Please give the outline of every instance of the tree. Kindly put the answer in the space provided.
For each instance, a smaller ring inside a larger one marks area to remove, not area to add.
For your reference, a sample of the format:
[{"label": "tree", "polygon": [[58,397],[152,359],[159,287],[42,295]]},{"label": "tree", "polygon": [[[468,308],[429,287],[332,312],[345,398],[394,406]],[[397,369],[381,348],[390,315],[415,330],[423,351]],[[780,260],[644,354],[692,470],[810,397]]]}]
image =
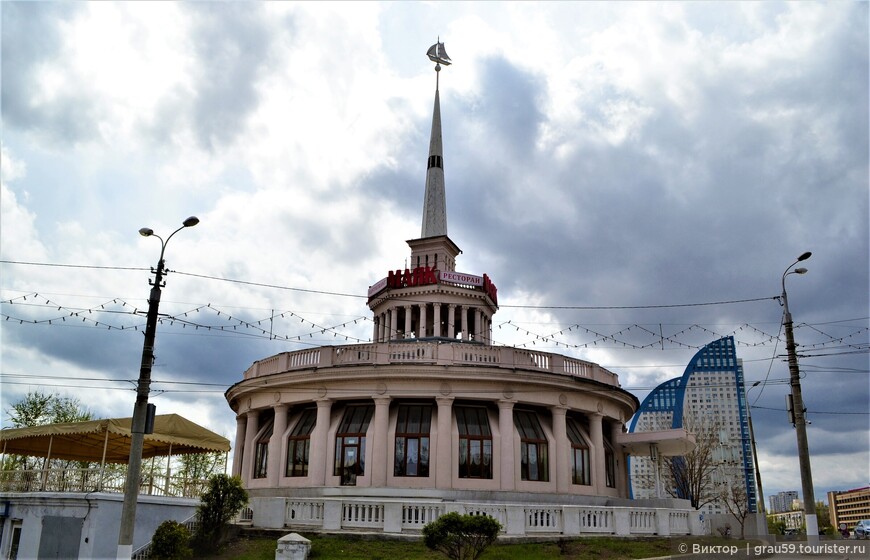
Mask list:
[{"label": "tree", "polygon": [[189,454],[185,454],[178,457],[177,464],[176,475],[186,480],[200,480],[208,478],[215,474],[218,474],[225,469],[226,453],[218,451],[216,452]]},{"label": "tree", "polygon": [[194,547],[199,553],[211,553],[216,551],[225,537],[228,523],[248,502],[248,493],[243,487],[241,479],[223,474],[214,475],[209,479],[208,488],[203,494],[197,510],[197,525],[193,539]]},{"label": "tree", "polygon": [[192,557],[193,552],[189,545],[190,537],[190,533],[184,525],[173,520],[168,520],[160,524],[155,532],[152,540],[150,557],[156,560],[184,560]]},{"label": "tree", "polygon": [[768,515],[767,518],[768,533],[772,535],[783,535],[786,529],[786,525],[784,521],[778,520],[772,515]]},{"label": "tree", "polygon": [[85,421],[92,419],[92,413],[82,405],[78,399],[71,397],[62,397],[56,394],[44,393],[40,391],[30,391],[25,397],[11,405],[11,409],[7,413],[14,428],[19,428],[58,423]]},{"label": "tree", "polygon": [[487,547],[495,541],[501,528],[500,524],[493,518],[483,515],[461,515],[455,512],[451,512],[424,526],[423,531],[424,543],[430,550],[438,550],[453,560],[475,560],[479,558]]},{"label": "tree", "polygon": [[[23,428],[50,424],[85,421],[93,419],[92,413],[76,398],[70,397],[63,397],[53,393],[44,393],[39,390],[28,392],[26,396],[11,405],[7,412],[13,428]],[[23,456],[14,456],[9,463],[4,462],[4,469],[10,470],[17,469],[30,470],[42,467],[38,458],[30,458]],[[49,466],[56,465],[67,466],[69,462],[57,462],[53,460]]]},{"label": "tree", "polygon": [[[721,428],[719,420],[709,416],[696,417],[688,415],[683,418],[683,424],[686,430],[695,435],[696,443],[695,448],[683,456],[662,458],[660,476],[664,492],[671,497],[689,500],[693,508],[697,510],[715,501],[719,493],[714,481],[714,474],[718,468],[717,451],[721,445]],[[641,476],[636,478],[638,487],[655,489],[655,476]],[[668,420],[665,425],[656,426],[656,429],[672,429]],[[654,464],[654,469],[659,471],[659,466]]]},{"label": "tree", "polygon": [[831,535],[836,534],[836,528],[833,527],[830,520],[829,509],[828,505],[822,501],[817,501],[816,506],[817,522],[820,533],[823,532]]},{"label": "tree", "polygon": [[742,480],[725,480],[720,486],[718,498],[719,502],[723,504],[725,508],[740,525],[740,540],[744,539],[745,535],[745,522],[750,513],[751,513],[745,485]]}]

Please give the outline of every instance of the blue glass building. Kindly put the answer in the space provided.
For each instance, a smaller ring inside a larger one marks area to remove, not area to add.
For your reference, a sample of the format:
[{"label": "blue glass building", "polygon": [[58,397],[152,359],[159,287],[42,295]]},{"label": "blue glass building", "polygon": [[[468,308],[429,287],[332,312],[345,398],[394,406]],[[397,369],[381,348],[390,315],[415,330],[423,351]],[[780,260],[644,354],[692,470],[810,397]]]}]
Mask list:
[{"label": "blue glass building", "polygon": [[[662,429],[686,428],[692,430],[691,419],[702,419],[706,422],[714,421],[719,433],[719,444],[714,453],[714,461],[718,462],[715,472],[719,483],[732,483],[739,481],[745,484],[750,511],[757,512],[757,502],[742,361],[737,358],[733,337],[729,336],[710,343],[699,350],[692,358],[681,377],[669,380],[656,387],[644,400],[630,423],[629,432],[643,432]],[[632,457],[630,466],[632,495],[637,498],[654,497],[656,492],[649,484],[653,467],[651,460],[643,457]],[[715,502],[704,508],[711,513],[726,513],[722,505]]]}]

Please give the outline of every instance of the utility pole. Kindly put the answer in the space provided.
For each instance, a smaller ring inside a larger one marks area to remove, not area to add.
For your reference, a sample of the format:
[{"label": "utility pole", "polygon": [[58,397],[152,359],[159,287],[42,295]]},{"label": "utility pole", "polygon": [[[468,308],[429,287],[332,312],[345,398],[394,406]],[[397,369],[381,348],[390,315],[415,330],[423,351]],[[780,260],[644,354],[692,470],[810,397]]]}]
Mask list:
[{"label": "utility pole", "polygon": [[147,237],[153,236],[160,239],[162,246],[157,268],[152,270],[155,276],[150,293],[140,371],[137,386],[137,395],[131,423],[131,441],[120,526],[117,554],[118,559],[130,560],[132,554],[136,512],[139,490],[142,456],[148,408],[148,400],[150,388],[158,314],[165,267],[164,254],[167,243],[179,231],[187,227],[192,227],[199,223],[199,219],[193,216],[186,219],[181,227],[177,229],[164,241],[149,228],[143,228],[139,230],[140,235]]},{"label": "utility pole", "polygon": [[790,274],[803,274],[807,273],[807,268],[798,268],[793,271],[789,270],[797,263],[808,259],[813,253],[805,252],[784,271],[782,278],[782,302],[784,314],[783,318],[786,337],[786,345],[793,403],[794,424],[797,436],[797,447],[799,462],[806,522],[807,542],[815,543],[819,541],[817,518],[806,429],[805,408],[803,404],[799,369],[794,338],[792,317],[788,305],[787,293],[785,287],[785,277]]}]

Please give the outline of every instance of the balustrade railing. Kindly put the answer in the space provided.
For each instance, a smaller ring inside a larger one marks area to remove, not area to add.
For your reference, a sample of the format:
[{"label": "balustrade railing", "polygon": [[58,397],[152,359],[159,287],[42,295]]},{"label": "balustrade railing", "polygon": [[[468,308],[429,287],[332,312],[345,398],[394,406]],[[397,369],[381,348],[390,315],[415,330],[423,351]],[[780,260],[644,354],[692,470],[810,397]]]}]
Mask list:
[{"label": "balustrade railing", "polygon": [[613,511],[608,509],[600,508],[582,508],[579,512],[579,519],[580,531],[584,533],[609,533],[614,531]]},{"label": "balustrade railing", "polygon": [[[503,533],[516,536],[531,535],[581,535],[586,534],[624,536],[656,534],[662,536],[698,534],[704,529],[695,511],[686,509],[652,508],[624,506],[567,506],[557,505],[424,501],[416,500],[398,501],[394,499],[380,501],[370,498],[315,498],[305,499],[287,498],[283,519],[260,519],[271,527],[297,528],[307,530],[329,530],[352,529],[418,534],[426,524],[449,512],[472,515],[483,515],[493,518],[501,524]],[[255,497],[250,506],[256,510],[258,501]]]},{"label": "balustrade railing", "polygon": [[437,363],[442,365],[459,364],[476,364],[508,369],[525,368],[574,377],[585,378],[618,386],[618,376],[594,364],[562,355],[509,347],[480,345],[463,343],[445,343],[410,340],[406,342],[355,344],[343,346],[329,346],[283,353],[260,361],[251,366],[244,374],[245,379],[289,371],[343,365],[356,365],[396,363],[415,363],[426,364]]},{"label": "balustrade railing", "polygon": [[435,520],[444,513],[444,504],[411,503],[402,504],[402,529],[417,530],[422,530],[423,526]]},{"label": "balustrade railing", "polygon": [[344,502],[342,509],[342,526],[357,528],[383,528],[384,518],[384,504],[372,502]]}]

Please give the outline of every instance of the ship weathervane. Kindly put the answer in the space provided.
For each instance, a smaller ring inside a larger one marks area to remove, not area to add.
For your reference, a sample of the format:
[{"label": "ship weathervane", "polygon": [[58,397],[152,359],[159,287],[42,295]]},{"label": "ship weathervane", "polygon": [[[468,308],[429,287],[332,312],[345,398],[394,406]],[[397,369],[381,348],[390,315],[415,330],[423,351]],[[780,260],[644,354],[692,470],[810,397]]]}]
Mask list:
[{"label": "ship weathervane", "polygon": [[436,71],[440,70],[440,65],[442,64],[446,66],[451,64],[451,60],[447,54],[444,45],[444,43],[440,42],[440,36],[437,42],[428,49],[427,54],[430,60],[436,63]]}]

